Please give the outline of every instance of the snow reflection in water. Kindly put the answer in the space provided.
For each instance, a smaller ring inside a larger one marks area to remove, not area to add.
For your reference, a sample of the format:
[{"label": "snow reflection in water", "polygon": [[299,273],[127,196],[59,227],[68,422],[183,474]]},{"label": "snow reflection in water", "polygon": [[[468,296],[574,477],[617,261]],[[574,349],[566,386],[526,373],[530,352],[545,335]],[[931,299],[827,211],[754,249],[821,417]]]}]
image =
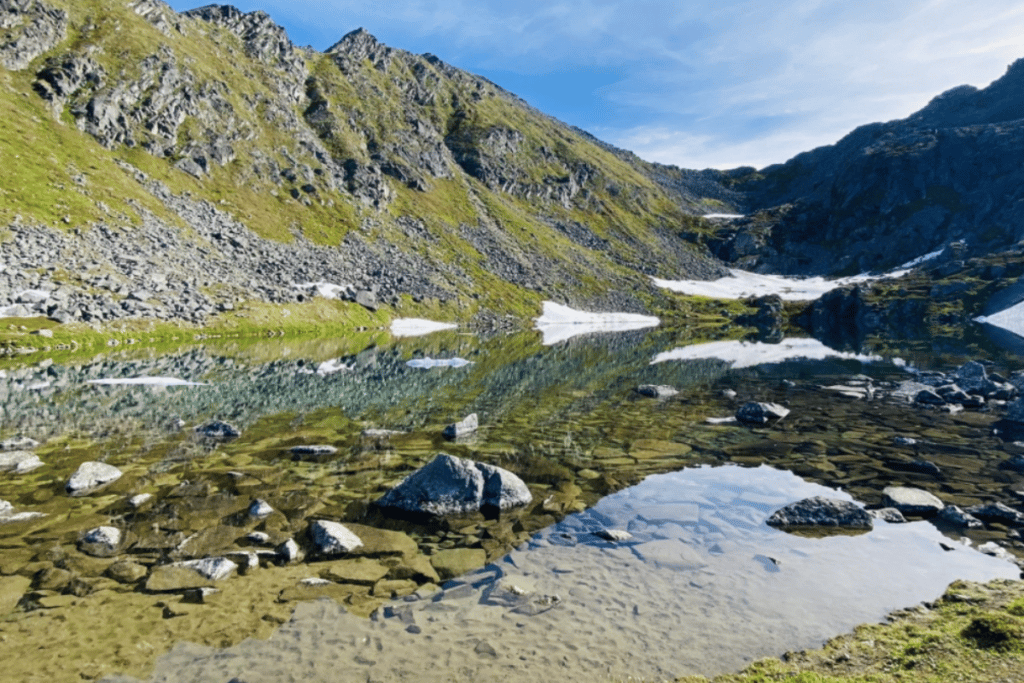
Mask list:
[{"label": "snow reflection in water", "polygon": [[[878,620],[888,611],[937,597],[953,579],[1017,578],[1017,567],[962,546],[945,552],[939,542],[951,543],[927,522],[893,525],[878,522],[870,534],[813,539],[791,535],[765,526],[764,520],[779,506],[812,495],[850,497],[767,466],[752,468],[728,467],[690,469],[651,478],[549,528],[499,562],[451,583],[439,594],[395,602],[369,622],[347,614],[328,600],[306,604],[268,641],[248,641],[224,651],[181,644],[159,661],[155,681],[226,681],[236,677],[249,683],[292,681],[535,680],[555,671],[559,680],[588,682],[632,676],[648,679],[732,670],[760,657],[813,646],[858,624]],[[628,530],[633,538],[618,544],[604,542],[590,532],[604,528]]]}]

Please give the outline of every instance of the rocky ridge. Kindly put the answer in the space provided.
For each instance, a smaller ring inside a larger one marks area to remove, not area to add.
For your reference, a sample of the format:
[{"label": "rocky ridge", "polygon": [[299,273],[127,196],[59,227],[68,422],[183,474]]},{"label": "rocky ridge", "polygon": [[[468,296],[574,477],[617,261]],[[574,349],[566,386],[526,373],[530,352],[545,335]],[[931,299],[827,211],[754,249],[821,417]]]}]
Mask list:
[{"label": "rocky ridge", "polygon": [[[489,81],[454,68],[432,55],[415,55],[384,45],[363,29],[350,32],[323,53],[295,46],[268,15],[215,4],[179,14],[158,0],[137,0],[124,7],[96,7],[58,1],[7,0],[0,6],[5,106],[24,123],[3,145],[20,163],[12,186],[25,188],[0,204],[0,220],[10,227],[3,245],[11,264],[0,283],[0,300],[64,321],[142,317],[199,322],[242,299],[281,302],[307,295],[293,285],[321,281],[372,292],[380,303],[394,303],[397,297],[478,300],[474,307],[535,306],[542,292],[574,302],[604,303],[641,311],[654,295],[645,274],[708,276],[721,272],[713,262],[678,236],[717,185],[713,173],[658,182],[649,166],[541,113]],[[31,153],[30,139],[60,135],[67,156],[45,162]],[[26,288],[59,293],[56,301],[19,301]],[[167,274],[168,284],[151,281],[149,269]],[[158,255],[163,267],[132,261]],[[37,165],[53,163],[41,182]],[[70,277],[46,277],[59,270]]]},{"label": "rocky ridge", "polygon": [[805,152],[788,161],[757,171],[750,168],[733,171],[726,183],[745,196],[748,217],[726,225],[709,245],[716,255],[748,269],[795,274],[838,275],[894,268],[913,257],[937,250],[960,250],[960,256],[980,256],[1007,249],[1021,240],[1020,173],[1015,163],[1024,146],[1024,104],[1021,99],[1024,60],[1018,60],[998,79],[983,89],[963,85],[937,96],[922,110],[904,119],[861,126],[836,143]]}]

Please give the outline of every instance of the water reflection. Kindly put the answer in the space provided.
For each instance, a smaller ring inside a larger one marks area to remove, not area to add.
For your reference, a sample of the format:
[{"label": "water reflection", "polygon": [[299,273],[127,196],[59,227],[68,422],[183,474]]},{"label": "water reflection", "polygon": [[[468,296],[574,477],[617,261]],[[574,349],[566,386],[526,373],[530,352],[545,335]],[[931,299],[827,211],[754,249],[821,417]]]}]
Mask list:
[{"label": "water reflection", "polygon": [[[331,602],[301,605],[290,623],[265,642],[245,642],[226,651],[181,644],[159,662],[153,681],[241,680],[274,683],[280,681],[537,680],[540,672],[556,672],[560,681],[589,681],[630,677],[662,678],[691,673],[712,674],[737,668],[758,657],[812,647],[865,621],[878,621],[887,611],[937,597],[952,579],[1016,578],[1016,566],[964,547],[943,551],[937,529],[924,522],[896,525],[880,523],[869,534],[814,539],[791,535],[764,525],[772,510],[798,499],[819,494],[849,500],[846,494],[804,481],[782,470],[728,466],[690,469],[649,478],[548,529],[500,561],[447,586],[444,591],[390,604],[369,621],[348,615]],[[620,543],[605,542],[592,532],[608,528],[628,531],[633,537]]]}]

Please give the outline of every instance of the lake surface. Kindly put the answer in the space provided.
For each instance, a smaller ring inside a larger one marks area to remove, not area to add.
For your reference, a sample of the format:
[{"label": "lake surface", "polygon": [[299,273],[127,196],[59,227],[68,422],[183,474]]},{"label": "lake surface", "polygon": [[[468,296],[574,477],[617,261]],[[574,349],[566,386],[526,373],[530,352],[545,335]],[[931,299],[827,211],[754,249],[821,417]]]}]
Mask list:
[{"label": "lake surface", "polygon": [[[886,484],[920,485],[961,506],[998,499],[1024,478],[998,469],[1007,448],[989,435],[985,415],[954,416],[846,398],[821,387],[869,377],[880,386],[928,369],[952,370],[965,360],[987,356],[1007,371],[1024,367],[1011,346],[997,346],[982,338],[831,351],[816,342],[686,344],[682,331],[651,329],[576,338],[545,346],[537,332],[484,339],[443,331],[423,338],[208,345],[166,354],[115,352],[89,360],[9,367],[0,383],[1,435],[39,438],[45,467],[26,475],[0,474],[0,499],[48,516],[28,525],[0,525],[0,558],[41,556],[57,545],[74,555],[77,535],[106,519],[140,540],[123,554],[143,565],[249,547],[241,538],[257,526],[238,517],[256,496],[282,513],[272,534],[298,533],[311,518],[326,518],[401,531],[428,557],[449,548],[483,548],[489,565],[433,593],[424,584],[410,597],[380,608],[372,620],[355,616],[333,602],[295,603],[297,612],[271,638],[220,649],[180,644],[156,665],[154,681],[362,680],[534,679],[554,670],[562,680],[673,676],[734,670],[759,657],[810,647],[889,611],[937,597],[951,580],[1019,576],[1017,567],[959,544],[960,532],[923,522],[885,525],[859,537],[804,538],[769,528],[763,522],[778,506],[819,493],[877,507]],[[371,502],[441,450],[509,468],[528,482],[536,502],[499,520],[473,519],[422,526],[382,517]],[[69,500],[62,483],[84,460],[103,460],[124,469],[125,477],[101,495]],[[785,402],[794,413],[769,429],[707,424],[706,418],[730,416],[745,399]],[[898,467],[910,456],[893,447],[893,436],[917,437],[924,455],[949,473],[939,482]],[[213,418],[239,426],[243,436],[227,443],[196,439],[191,428]],[[469,440],[447,442],[441,427],[475,411],[481,430]],[[320,461],[295,461],[287,449],[300,444],[331,444],[339,453]],[[681,393],[662,402],[638,395],[640,384],[672,385]],[[600,527],[628,530],[634,538],[614,545],[589,534]],[[126,510],[125,499],[150,492],[158,503],[144,511]],[[1005,528],[965,533],[975,543],[1007,539]],[[378,603],[367,586],[347,608],[370,610]],[[274,592],[296,585],[297,569],[291,571]],[[12,658],[20,641],[8,639],[0,654]],[[366,437],[369,429],[394,430],[389,437]],[[118,593],[105,585],[98,592],[109,603]],[[306,576],[318,577],[318,562],[308,562]],[[36,637],[24,620],[18,638]],[[340,665],[351,666],[352,678],[339,677]],[[54,597],[32,585],[40,602]],[[266,565],[267,578],[285,570]]]},{"label": "lake surface", "polygon": [[[738,669],[757,658],[814,646],[865,621],[875,621],[891,610],[936,597],[954,579],[1018,578],[1017,567],[960,545],[947,552],[939,544],[946,539],[927,521],[879,526],[864,535],[806,539],[764,525],[771,511],[797,499],[818,495],[849,499],[846,495],[772,468],[699,467],[653,476],[544,531],[497,562],[446,585],[444,590],[394,603],[369,620],[345,614],[334,603],[307,605],[298,610],[290,623],[267,641],[250,641],[224,651],[181,644],[159,662],[153,681],[172,682],[247,680],[251,683],[281,683],[285,681],[424,681],[471,680],[534,681],[557,672],[558,680],[583,681],[672,678],[684,673],[714,674]],[[591,533],[603,529],[628,530],[633,538],[619,543],[606,542]]]}]

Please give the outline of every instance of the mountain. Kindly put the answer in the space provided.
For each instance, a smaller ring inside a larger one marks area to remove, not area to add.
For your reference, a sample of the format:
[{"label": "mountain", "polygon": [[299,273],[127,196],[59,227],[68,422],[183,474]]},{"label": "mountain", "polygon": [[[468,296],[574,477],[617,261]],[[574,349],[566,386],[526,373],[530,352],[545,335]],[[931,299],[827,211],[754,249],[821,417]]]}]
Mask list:
[{"label": "mountain", "polygon": [[926,107],[905,119],[861,126],[833,145],[821,147],[760,171],[738,168],[726,184],[741,195],[750,217],[722,231],[708,244],[715,253],[736,265],[768,272],[839,275],[887,269],[956,243],[960,256],[978,256],[1009,248],[1024,237],[1024,100],[1024,59],[1009,66],[1005,75],[983,89],[963,85],[935,97]]},{"label": "mountain", "polygon": [[296,47],[267,14],[211,5],[179,14],[158,0],[0,0],[0,114],[8,123],[0,144],[5,179],[0,184],[1,257],[0,300],[21,305],[7,313],[42,312],[62,322],[97,322],[136,317],[201,322],[244,301],[295,302],[311,295],[313,282],[339,285],[334,290],[373,309],[386,303],[405,311],[420,301],[461,315],[534,314],[545,297],[573,304],[644,310],[659,296],[647,277],[707,277],[723,272],[715,260],[681,236],[699,234],[709,226],[695,215],[727,205],[736,195],[712,172],[690,172],[647,163],[545,115],[488,80],[451,67],[433,55],[416,55],[384,45],[363,29],[350,32],[324,52]]}]

